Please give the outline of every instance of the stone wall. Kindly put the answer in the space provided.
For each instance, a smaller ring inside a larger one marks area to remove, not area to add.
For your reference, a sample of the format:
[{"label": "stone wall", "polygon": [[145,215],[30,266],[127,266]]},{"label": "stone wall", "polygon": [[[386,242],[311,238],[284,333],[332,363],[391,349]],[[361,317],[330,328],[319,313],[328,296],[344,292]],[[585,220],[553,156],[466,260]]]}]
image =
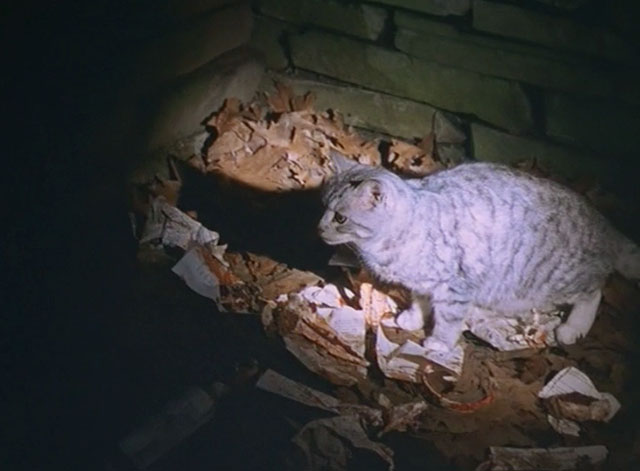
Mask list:
[{"label": "stone wall", "polygon": [[587,0],[542,0],[523,2],[476,0],[388,0],[345,2],[334,0],[256,0],[252,46],[262,52],[268,66],[299,89],[314,89],[320,104],[343,111],[354,125],[406,138],[421,138],[429,131],[429,117],[438,110],[458,119],[467,135],[467,154],[475,159],[508,162],[535,159],[541,167],[570,178],[593,176],[617,188],[635,170],[635,136],[640,130],[640,100],[637,44],[618,35],[611,15],[594,15],[595,2]]},{"label": "stone wall", "polygon": [[95,147],[112,154],[126,153],[129,178],[143,180],[158,172],[166,171],[166,156],[180,151],[180,146],[186,146],[183,153],[191,155],[202,142],[204,130],[203,121],[222,105],[225,98],[235,96],[243,100],[252,98],[261,80],[264,66],[257,53],[248,48],[254,21],[250,2],[240,0],[137,0],[123,3],[117,8],[100,4],[88,5],[84,20],[89,24],[103,25],[109,49],[102,72],[112,97],[106,108],[95,136],[91,137]]}]

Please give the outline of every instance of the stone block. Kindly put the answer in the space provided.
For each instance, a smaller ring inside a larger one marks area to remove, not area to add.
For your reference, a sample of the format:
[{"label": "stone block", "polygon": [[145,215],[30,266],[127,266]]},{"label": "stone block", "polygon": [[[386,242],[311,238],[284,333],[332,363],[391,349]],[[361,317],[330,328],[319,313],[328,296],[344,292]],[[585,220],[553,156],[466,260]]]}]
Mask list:
[{"label": "stone block", "polygon": [[309,25],[314,25],[345,32],[351,35],[367,39],[374,40],[378,38],[384,27],[388,12],[385,9],[369,5],[355,4],[347,4],[331,0],[259,0],[260,11],[265,15],[296,24]]},{"label": "stone block", "polygon": [[454,26],[398,12],[395,16],[395,21],[398,28],[395,38],[396,47],[412,56],[489,75],[512,79],[547,88],[569,91],[576,91],[598,95],[609,95],[613,93],[613,83],[602,73],[596,70],[586,61],[581,61],[566,55],[555,54],[543,48],[516,44],[508,41],[483,37],[475,34],[459,32]]},{"label": "stone block", "polygon": [[561,49],[598,56],[617,61],[630,62],[637,60],[635,52],[625,41],[609,31],[601,30],[571,21],[570,19],[548,15],[511,5],[482,0],[475,0],[473,7],[473,27],[477,30],[518,39],[543,45],[548,47]]},{"label": "stone block", "polygon": [[407,9],[429,14],[442,16],[453,15],[464,15],[471,9],[471,0],[378,0],[379,3],[395,7]]},{"label": "stone block", "polygon": [[169,15],[177,19],[181,19],[191,17],[195,15],[202,14],[212,10],[238,2],[237,0],[168,0],[161,2],[154,0],[153,5],[156,9],[164,7]]},{"label": "stone block", "polygon": [[536,0],[539,2],[554,7],[568,10],[572,10],[580,7],[588,2],[588,0]]},{"label": "stone block", "polygon": [[603,178],[610,170],[610,165],[607,161],[577,150],[531,138],[511,135],[477,123],[472,123],[471,128],[472,153],[475,159],[512,165],[519,162],[535,160],[542,168],[570,179],[586,176],[594,176]]},{"label": "stone block", "polygon": [[536,0],[539,2],[557,8],[562,8],[566,10],[574,10],[580,7],[590,0]]},{"label": "stone block", "polygon": [[530,128],[533,124],[529,100],[518,83],[413,58],[403,53],[392,51],[351,39],[314,32],[301,35],[295,35],[290,38],[292,59],[295,66],[367,88],[429,104],[450,111],[475,115],[488,122],[512,131],[520,132]]},{"label": "stone block", "polygon": [[595,99],[588,99],[583,97],[558,93],[550,93],[545,97],[546,117],[546,134],[561,141],[586,147],[611,155],[637,155],[638,143],[638,134],[640,130],[640,108],[620,104],[609,100]]},{"label": "stone block", "polygon": [[457,143],[464,141],[466,137],[443,113],[428,105],[393,96],[349,86],[344,86],[277,74],[266,74],[260,89],[270,91],[275,80],[291,87],[296,94],[301,95],[311,91],[315,97],[314,107],[321,111],[330,109],[340,112],[344,119],[345,124],[408,139],[422,138],[429,134],[432,130],[436,131],[438,142]]},{"label": "stone block", "polygon": [[283,70],[287,68],[289,64],[289,60],[285,52],[284,43],[284,38],[287,33],[292,27],[290,24],[262,16],[254,16],[254,25],[250,41],[250,47],[261,53],[267,67],[274,70]]},{"label": "stone block", "polygon": [[184,25],[180,29],[168,32],[162,36],[149,41],[136,53],[135,67],[130,79],[143,87],[148,88],[192,71],[224,53],[249,42],[252,25],[252,14],[248,4],[244,3],[212,12]]},{"label": "stone block", "polygon": [[151,118],[153,122],[147,138],[147,150],[152,151],[171,144],[183,138],[204,130],[203,121],[220,107],[227,97],[236,97],[243,101],[251,100],[256,91],[264,73],[264,65],[245,49],[239,49],[226,54],[194,72],[177,80],[158,92],[158,100],[151,98],[149,109],[153,110]]}]

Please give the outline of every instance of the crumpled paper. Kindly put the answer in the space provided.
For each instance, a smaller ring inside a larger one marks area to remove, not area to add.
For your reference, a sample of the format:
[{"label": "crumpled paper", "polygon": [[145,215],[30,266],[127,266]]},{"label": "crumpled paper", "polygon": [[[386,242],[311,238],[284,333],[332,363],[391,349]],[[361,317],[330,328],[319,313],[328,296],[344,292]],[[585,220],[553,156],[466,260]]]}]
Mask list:
[{"label": "crumpled paper", "polygon": [[267,370],[256,383],[256,387],[309,406],[318,408],[338,414],[336,417],[314,420],[305,425],[291,440],[303,450],[309,469],[347,469],[347,463],[350,456],[349,447],[363,448],[374,452],[387,463],[389,469],[394,469],[393,452],[390,448],[369,438],[370,430],[376,428],[378,437],[395,430],[402,431],[415,425],[419,416],[429,408],[428,404],[423,399],[396,405],[389,403],[381,408],[343,402],[335,397],[294,381],[272,370]]},{"label": "crumpled paper", "polygon": [[227,246],[219,244],[219,234],[206,228],[198,221],[167,202],[162,195],[151,200],[140,240],[141,245],[157,245],[163,247],[177,247],[186,251],[171,270],[183,279],[190,288],[199,294],[214,300],[220,309],[224,311],[259,313],[267,303],[272,302],[278,297],[306,286],[322,283],[322,278],[310,272],[290,268],[265,256],[249,253],[241,254],[227,251]]},{"label": "crumpled paper", "polygon": [[[367,378],[370,365],[366,350],[366,333],[371,330],[375,335],[374,351],[376,362],[383,374],[390,378],[426,385],[431,390],[428,377],[438,365],[454,373],[453,379],[462,372],[464,356],[463,342],[452,352],[433,352],[421,346],[425,337],[402,331],[393,320],[400,309],[398,302],[369,281],[351,281],[357,292],[327,283],[320,277],[310,272],[293,269],[267,257],[255,254],[228,252],[226,245],[219,245],[219,235],[168,203],[161,195],[151,201],[140,243],[153,243],[185,249],[185,253],[172,270],[196,292],[215,301],[221,310],[250,313],[260,313],[266,329],[278,332],[288,349],[311,370],[337,384],[352,385]],[[503,351],[546,346],[552,338],[552,331],[560,321],[556,313],[545,314],[533,311],[527,319],[506,319],[499,316],[484,315],[471,314],[468,324],[470,331]],[[440,401],[448,404],[445,397]]]},{"label": "crumpled paper", "polygon": [[227,100],[222,109],[206,124],[217,132],[217,137],[208,149],[205,158],[205,171],[219,174],[260,190],[273,191],[283,191],[316,188],[332,173],[329,152],[333,149],[364,164],[379,165],[381,160],[376,143],[366,141],[353,132],[345,128],[338,116],[327,113],[317,113],[312,108],[312,97],[294,97],[289,89],[281,85],[277,94],[269,99],[269,109],[264,109],[256,103],[244,106],[236,99]]},{"label": "crumpled paper", "polygon": [[509,351],[530,348],[542,348],[557,345],[554,331],[561,322],[563,312],[556,310],[545,312],[533,309],[516,317],[507,317],[495,314],[483,309],[472,307],[468,322],[468,328],[476,336],[502,351]]},{"label": "crumpled paper", "polygon": [[[408,300],[389,287],[367,282],[331,284],[316,274],[293,269],[260,254],[228,252],[219,242],[219,234],[202,226],[195,218],[174,208],[180,183],[158,181],[152,191],[158,197],[151,201],[141,240],[142,245],[179,247],[186,252],[173,269],[195,291],[216,301],[221,309],[259,314],[268,332],[280,334],[289,350],[310,369],[337,385],[356,385],[360,391],[378,388],[377,367],[384,376],[384,388],[394,387],[408,396],[377,407],[333,402],[334,413],[356,417],[380,433],[412,427],[415,422],[432,434],[427,438],[449,457],[462,453],[477,456],[490,444],[536,446],[526,432],[532,424],[547,430],[545,404],[554,427],[579,433],[579,426],[573,419],[609,416],[600,406],[609,404],[602,398],[572,392],[538,400],[536,396],[549,372],[588,358],[591,365],[602,350],[588,350],[590,338],[575,346],[568,357],[549,351],[534,352],[555,343],[553,332],[560,322],[561,313],[532,311],[516,319],[473,310],[466,326],[474,335],[496,347],[494,351],[463,339],[455,355],[439,358],[422,347],[425,334],[401,331],[393,319]],[[275,192],[316,187],[330,172],[327,156],[332,149],[364,163],[379,165],[378,142],[367,142],[342,126],[339,115],[313,113],[310,97],[293,97],[283,88],[269,98],[269,109],[230,101],[209,123],[216,133],[205,157],[195,156],[191,163],[202,172],[213,172],[251,186]],[[421,175],[439,167],[433,159],[437,133],[414,144],[392,141],[384,158],[398,173]],[[626,364],[610,361],[623,355],[630,341],[621,329],[612,329],[605,343],[620,347],[615,356],[610,348],[601,360],[613,365],[611,381],[623,385]],[[636,287],[624,287],[604,297],[620,311],[632,310],[623,293]],[[421,415],[428,408],[425,401],[410,402],[417,397],[435,397],[440,405]],[[351,266],[353,261],[341,260],[340,265]],[[363,395],[365,402],[376,396]],[[173,258],[173,250],[164,260]]]},{"label": "crumpled paper", "polygon": [[551,412],[548,416],[548,420],[555,430],[562,434],[579,436],[580,428],[577,422],[589,420],[607,422],[612,419],[621,406],[619,402],[612,394],[599,392],[591,381],[585,374],[575,367],[567,367],[556,374],[538,394],[539,398],[544,399]]},{"label": "crumpled paper", "polygon": [[267,370],[261,375],[256,384],[258,388],[287,398],[306,405],[338,414],[347,415],[357,415],[370,426],[381,427],[384,423],[382,410],[376,409],[365,405],[348,403],[342,402],[335,397],[294,381],[272,370]]},{"label": "crumpled paper", "polygon": [[308,469],[320,469],[341,470],[348,469],[348,464],[351,453],[345,444],[345,442],[354,447],[368,450],[374,453],[387,463],[388,469],[392,471],[395,467],[393,459],[393,450],[386,445],[370,440],[366,434],[356,415],[343,415],[335,417],[315,420],[305,425],[292,440],[304,453]]},{"label": "crumpled paper", "polygon": [[[337,384],[352,385],[366,378],[369,361],[364,358],[366,326],[363,311],[350,306],[347,299],[340,293],[335,285],[329,284],[322,287],[312,286],[279,298],[275,306],[269,308],[280,334],[283,338],[286,346],[306,367]],[[355,296],[351,291],[345,291],[346,298]]]},{"label": "crumpled paper", "polygon": [[206,228],[198,221],[187,215],[174,206],[168,203],[164,197],[160,196],[152,200],[140,240],[139,244],[154,243],[172,247],[178,247],[186,251],[195,245],[208,246],[216,246],[219,240],[219,234]]}]

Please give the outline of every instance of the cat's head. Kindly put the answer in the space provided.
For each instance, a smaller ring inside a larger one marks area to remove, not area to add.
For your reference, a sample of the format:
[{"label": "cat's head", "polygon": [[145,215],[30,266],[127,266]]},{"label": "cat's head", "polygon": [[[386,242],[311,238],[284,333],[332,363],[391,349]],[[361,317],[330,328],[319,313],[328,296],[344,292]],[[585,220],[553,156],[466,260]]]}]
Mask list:
[{"label": "cat's head", "polygon": [[329,245],[352,244],[359,246],[378,237],[382,233],[381,228],[391,220],[397,201],[397,187],[403,183],[398,176],[382,168],[363,165],[332,152],[332,161],[335,173],[324,187],[323,199],[326,209],[318,227],[321,238]]}]

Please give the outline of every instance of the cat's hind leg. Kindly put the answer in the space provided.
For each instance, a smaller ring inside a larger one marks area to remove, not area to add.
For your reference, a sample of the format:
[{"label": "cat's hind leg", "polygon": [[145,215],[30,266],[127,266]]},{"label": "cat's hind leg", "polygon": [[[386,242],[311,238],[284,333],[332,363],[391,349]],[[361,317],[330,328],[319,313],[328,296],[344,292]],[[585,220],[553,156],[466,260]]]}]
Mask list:
[{"label": "cat's hind leg", "polygon": [[577,340],[585,336],[589,331],[595,319],[601,298],[601,290],[595,290],[595,291],[579,295],[574,301],[574,303],[566,322],[559,326],[555,332],[556,338],[559,343],[566,345],[574,344]]},{"label": "cat's hind leg", "polygon": [[452,302],[440,302],[434,303],[433,310],[434,325],[431,335],[424,340],[423,346],[429,350],[444,351],[454,351],[463,332],[466,328],[466,320],[468,311],[470,306],[468,303]]}]

